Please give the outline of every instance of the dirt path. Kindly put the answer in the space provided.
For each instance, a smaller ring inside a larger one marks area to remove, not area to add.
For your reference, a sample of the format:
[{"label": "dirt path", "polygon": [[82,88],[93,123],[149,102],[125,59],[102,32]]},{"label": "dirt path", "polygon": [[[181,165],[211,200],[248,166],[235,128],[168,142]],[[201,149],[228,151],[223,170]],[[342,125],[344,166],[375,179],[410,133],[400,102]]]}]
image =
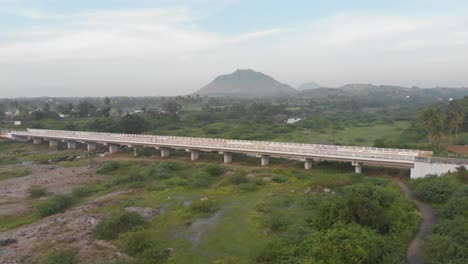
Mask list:
[{"label": "dirt path", "polygon": [[421,251],[421,243],[423,239],[430,231],[432,227],[436,222],[436,218],[433,211],[431,207],[415,198],[415,197],[411,191],[404,182],[402,182],[400,176],[396,180],[397,185],[401,188],[407,198],[413,202],[422,215],[422,219],[419,228],[418,232],[414,238],[411,242],[407,250],[407,263],[412,264],[421,264],[423,263]]}]

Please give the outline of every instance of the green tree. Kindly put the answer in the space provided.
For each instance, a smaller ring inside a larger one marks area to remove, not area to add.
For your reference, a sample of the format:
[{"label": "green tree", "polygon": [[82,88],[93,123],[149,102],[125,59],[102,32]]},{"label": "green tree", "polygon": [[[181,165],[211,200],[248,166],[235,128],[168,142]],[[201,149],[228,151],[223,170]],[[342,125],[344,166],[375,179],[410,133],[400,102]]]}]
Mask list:
[{"label": "green tree", "polygon": [[419,119],[419,123],[420,127],[426,131],[428,138],[430,144],[437,146],[439,146],[440,141],[443,134],[445,119],[444,114],[439,108],[435,107],[429,107],[422,113]]},{"label": "green tree", "polygon": [[460,126],[462,125],[465,118],[465,115],[462,109],[457,101],[452,101],[454,102],[451,102],[447,110],[446,116],[446,120],[447,128],[448,126],[450,133],[451,137],[454,131],[456,137],[457,135],[458,137],[458,131]]}]

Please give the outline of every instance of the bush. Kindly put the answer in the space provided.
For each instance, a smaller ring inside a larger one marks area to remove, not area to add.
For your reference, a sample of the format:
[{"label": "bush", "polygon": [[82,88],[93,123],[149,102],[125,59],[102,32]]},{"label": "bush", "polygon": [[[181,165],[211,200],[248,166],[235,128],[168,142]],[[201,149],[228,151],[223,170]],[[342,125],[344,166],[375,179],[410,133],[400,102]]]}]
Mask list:
[{"label": "bush", "polygon": [[192,178],[189,183],[190,187],[195,188],[201,188],[208,187],[210,184],[210,177],[207,173],[203,172],[199,172],[192,176]]},{"label": "bush", "polygon": [[234,175],[229,179],[230,183],[238,185],[241,184],[248,183],[249,181],[245,176],[240,174],[235,174],[237,175]]},{"label": "bush", "polygon": [[108,161],[100,166],[96,171],[96,173],[101,174],[107,174],[118,169],[120,167],[120,163],[116,161]]},{"label": "bush", "polygon": [[66,195],[58,195],[54,196],[46,201],[39,203],[36,207],[36,209],[41,217],[43,217],[51,215],[57,213],[62,212],[66,209],[72,205],[77,201],[76,197],[70,194]]},{"label": "bush", "polygon": [[207,200],[201,200],[193,202],[190,206],[192,211],[195,213],[212,213],[218,210],[220,208],[219,207],[218,203],[213,200],[205,199]]},{"label": "bush", "polygon": [[147,232],[143,231],[138,231],[134,232],[130,232],[123,235],[122,238],[121,242],[122,242],[123,251],[127,254],[131,256],[136,256],[146,250],[153,247],[154,245],[153,241],[152,241],[150,236]]},{"label": "bush", "polygon": [[468,217],[468,197],[466,196],[456,196],[454,197],[453,197],[446,203],[442,209],[442,215],[446,218],[450,219],[454,219],[457,216],[463,216]]},{"label": "bush", "polygon": [[207,172],[210,176],[214,177],[222,175],[224,172],[224,168],[217,164],[210,164],[205,167],[205,172]]},{"label": "bush", "polygon": [[81,198],[89,196],[100,191],[102,187],[95,185],[93,186],[85,186],[77,187],[72,190],[72,195],[78,198]]},{"label": "bush", "polygon": [[172,177],[172,176],[171,172],[165,169],[159,168],[150,168],[147,173],[148,177],[154,178],[157,179],[168,179]]},{"label": "bush", "polygon": [[48,193],[46,188],[42,187],[33,186],[28,189],[28,193],[30,198],[36,198],[44,196],[46,196]]},{"label": "bush", "polygon": [[172,161],[164,161],[159,164],[159,166],[160,168],[167,171],[171,171],[170,172],[178,170],[182,168],[182,165],[180,163]]},{"label": "bush", "polygon": [[59,250],[51,252],[45,255],[40,259],[39,264],[75,264],[79,262],[76,252],[68,250]]},{"label": "bush", "polygon": [[146,180],[146,177],[141,174],[137,172],[131,172],[125,176],[115,177],[112,182],[113,185],[117,185],[124,184],[128,183],[141,182]]},{"label": "bush", "polygon": [[283,183],[288,181],[288,178],[286,176],[280,175],[275,175],[273,176],[272,177],[272,181],[279,183]]},{"label": "bush", "polygon": [[293,248],[292,256],[299,257],[305,263],[382,263],[382,261],[389,252],[391,252],[391,247],[384,237],[377,234],[373,231],[355,224],[349,224],[347,225],[339,224],[333,227],[333,228],[308,234],[299,246]]},{"label": "bush", "polygon": [[272,232],[277,232],[286,230],[286,229],[289,224],[289,218],[284,215],[278,214],[273,214],[268,217],[268,218],[264,220],[264,226],[270,230]]},{"label": "bush", "polygon": [[239,184],[239,189],[246,192],[252,192],[257,190],[259,186],[254,183],[248,182],[250,183],[245,183]]},{"label": "bush", "polygon": [[447,200],[455,190],[455,186],[450,182],[448,177],[442,177],[432,176],[427,178],[421,179],[416,181],[415,195],[425,201],[430,202],[435,202],[439,203]]},{"label": "bush", "polygon": [[143,218],[137,213],[133,213],[125,212],[126,213],[117,214],[106,220],[104,220],[98,223],[93,230],[94,237],[98,239],[110,240],[115,239],[122,233],[133,230],[135,228],[144,224]]}]

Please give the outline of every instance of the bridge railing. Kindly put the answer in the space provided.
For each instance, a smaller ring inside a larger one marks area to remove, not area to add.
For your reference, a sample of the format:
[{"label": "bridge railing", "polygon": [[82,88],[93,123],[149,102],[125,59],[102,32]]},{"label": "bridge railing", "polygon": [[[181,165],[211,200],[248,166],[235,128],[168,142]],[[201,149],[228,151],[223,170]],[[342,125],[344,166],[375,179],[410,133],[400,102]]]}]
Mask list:
[{"label": "bridge railing", "polygon": [[249,151],[290,153],[294,155],[301,154],[307,155],[348,157],[399,160],[411,161],[421,153],[416,150],[409,150],[389,149],[362,147],[339,146],[333,145],[293,143],[258,141],[239,140],[204,138],[183,137],[169,136],[142,135],[115,133],[55,130],[35,129],[28,129],[28,132],[15,132],[24,135],[50,137],[68,137],[85,140],[96,141],[102,140],[103,141],[113,140],[127,143],[144,144],[179,145],[187,147],[202,148],[235,149]]},{"label": "bridge railing", "polygon": [[321,149],[328,150],[330,149],[342,151],[365,152],[386,153],[393,154],[414,155],[431,156],[433,152],[427,151],[404,149],[382,148],[368,147],[346,146],[315,144],[280,142],[256,141],[245,140],[223,139],[205,138],[183,137],[169,136],[147,135],[126,134],[118,133],[94,132],[72,131],[55,130],[33,129],[29,129],[30,132],[37,132],[50,134],[54,132],[57,136],[65,134],[71,135],[94,136],[92,137],[100,136],[108,138],[109,137],[133,139],[131,138],[148,139],[152,142],[161,142],[158,140],[175,141],[173,140],[192,142],[215,144],[220,142],[225,143],[231,142],[237,144],[242,144],[252,146],[270,146],[291,147],[313,149]]}]

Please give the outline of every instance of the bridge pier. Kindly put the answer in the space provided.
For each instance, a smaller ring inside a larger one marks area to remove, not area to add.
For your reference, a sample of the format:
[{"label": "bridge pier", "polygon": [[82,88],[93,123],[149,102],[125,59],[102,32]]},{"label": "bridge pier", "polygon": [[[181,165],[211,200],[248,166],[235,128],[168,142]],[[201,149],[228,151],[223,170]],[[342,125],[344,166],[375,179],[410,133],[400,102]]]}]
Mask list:
[{"label": "bridge pier", "polygon": [[76,149],[76,142],[74,141],[67,141],[67,149]]},{"label": "bridge pier", "polygon": [[33,140],[33,144],[36,145],[38,145],[42,143],[43,139],[39,138],[34,138]]},{"label": "bridge pier", "polygon": [[170,153],[170,148],[165,148],[161,147],[160,149],[161,153],[161,158],[169,157]]},{"label": "bridge pier", "polygon": [[97,144],[92,142],[88,142],[90,143],[87,143],[87,150],[88,152],[92,152],[96,151],[97,148]]},{"label": "bridge pier", "polygon": [[361,174],[362,172],[362,163],[358,162],[353,162],[352,164],[355,168],[355,173],[357,174]]},{"label": "bridge pier", "polygon": [[261,155],[261,166],[267,166],[269,164],[269,160],[270,156],[266,155]]},{"label": "bridge pier", "polygon": [[310,159],[305,159],[304,164],[304,166],[305,170],[309,170],[312,169],[312,160]]},{"label": "bridge pier", "polygon": [[225,152],[224,155],[224,163],[227,164],[231,163],[232,161],[232,153]]},{"label": "bridge pier", "polygon": [[51,149],[55,149],[58,148],[59,141],[57,140],[51,140],[53,139],[49,140],[49,146]]},{"label": "bridge pier", "polygon": [[109,153],[112,154],[117,153],[118,151],[118,147],[120,146],[113,144],[109,144]]},{"label": "bridge pier", "polygon": [[198,150],[189,150],[191,154],[191,160],[194,161],[199,159],[199,155],[200,151]]}]

